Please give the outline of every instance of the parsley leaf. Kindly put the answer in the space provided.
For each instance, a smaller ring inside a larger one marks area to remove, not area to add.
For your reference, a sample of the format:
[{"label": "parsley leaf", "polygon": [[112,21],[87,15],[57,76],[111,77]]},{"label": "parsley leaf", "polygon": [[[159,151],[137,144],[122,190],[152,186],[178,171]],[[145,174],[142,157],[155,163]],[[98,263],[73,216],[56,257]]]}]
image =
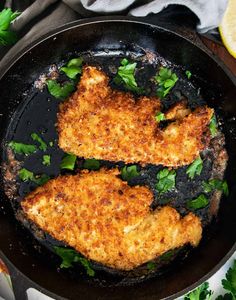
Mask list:
[{"label": "parsley leaf", "polygon": [[217,122],[216,117],[217,116],[213,115],[210,122],[209,127],[211,134],[212,137],[215,137],[217,134],[218,130],[218,126]]},{"label": "parsley leaf", "polygon": [[189,165],[186,171],[186,172],[191,180],[192,179],[193,179],[197,173],[197,175],[200,175],[203,167],[203,162],[200,156],[198,158],[194,160],[192,164]]},{"label": "parsley leaf", "polygon": [[161,99],[165,97],[175,85],[178,80],[178,78],[176,74],[169,69],[167,68],[161,67],[158,74],[154,77],[154,78],[158,84],[157,94]]},{"label": "parsley leaf", "polygon": [[32,181],[38,185],[42,185],[46,183],[50,178],[47,174],[41,174],[43,175],[38,175],[34,176],[34,177]]},{"label": "parsley leaf", "polygon": [[187,69],[185,73],[188,79],[190,79],[192,75],[192,73],[188,70]]},{"label": "parsley leaf", "polygon": [[35,176],[33,172],[30,171],[25,168],[22,168],[19,172],[18,174],[20,179],[21,180],[25,182],[28,181],[32,181],[38,185],[42,185],[47,182],[50,178],[48,175],[44,174]]},{"label": "parsley leaf", "polygon": [[207,281],[200,286],[198,287],[194,290],[187,294],[184,298],[184,300],[210,300],[212,297],[213,292],[209,289],[209,284]]},{"label": "parsley leaf", "polygon": [[154,270],[156,268],[156,264],[153,262],[148,262],[147,265],[146,265],[148,270]]},{"label": "parsley leaf", "polygon": [[48,80],[46,81],[49,93],[53,96],[58,99],[63,99],[67,98],[74,89],[74,83],[70,82],[65,83],[62,85],[58,83],[54,80]]},{"label": "parsley leaf", "polygon": [[155,117],[155,120],[158,122],[165,120],[165,116],[164,113],[160,112],[158,112]]},{"label": "parsley leaf", "polygon": [[61,67],[60,70],[64,72],[69,78],[74,79],[75,79],[77,75],[82,73],[82,66],[83,60],[80,56],[79,58],[75,58],[70,60],[66,65],[66,66]]},{"label": "parsley leaf", "polygon": [[36,152],[37,148],[35,145],[21,143],[13,141],[12,141],[8,144],[11,149],[17,154],[22,154],[26,155],[31,154],[35,152]]},{"label": "parsley leaf", "polygon": [[43,165],[48,166],[50,166],[51,162],[51,156],[49,155],[43,155]]},{"label": "parsley leaf", "polygon": [[47,145],[37,133],[32,133],[31,136],[32,139],[40,144],[39,147],[39,149],[45,152],[47,148]]},{"label": "parsley leaf", "polygon": [[76,157],[77,159],[76,155],[70,154],[65,154],[65,155],[62,160],[60,164],[60,168],[63,169],[74,170],[75,167]]},{"label": "parsley leaf", "polygon": [[87,274],[92,277],[95,275],[95,271],[92,268],[90,263],[87,259],[82,257],[74,250],[61,247],[54,246],[55,253],[59,256],[61,257],[62,261],[60,268],[69,268],[73,266],[72,264],[77,262],[81,263],[86,270]]},{"label": "parsley leaf", "polygon": [[98,170],[100,167],[100,162],[98,160],[94,159],[86,159],[83,164],[83,168],[90,170]]},{"label": "parsley leaf", "polygon": [[227,182],[226,181],[225,179],[224,181],[217,179],[212,179],[207,182],[203,182],[203,186],[204,192],[208,193],[216,189],[216,190],[223,191],[223,193],[227,196],[229,195],[229,191]]},{"label": "parsley leaf", "polygon": [[18,173],[20,179],[25,182],[26,181],[31,180],[31,182],[34,178],[34,176],[33,172],[30,171],[25,168],[23,168],[19,171],[19,175]]},{"label": "parsley leaf", "polygon": [[129,60],[125,58],[121,60],[121,66],[118,67],[118,70],[116,75],[114,79],[114,82],[118,85],[119,85],[123,84],[125,88],[134,92],[140,93],[142,92],[142,88],[138,87],[135,77],[135,72],[137,64],[138,63],[131,63],[128,61]]},{"label": "parsley leaf", "polygon": [[157,179],[158,181],[156,185],[155,186],[156,190],[159,191],[160,195],[162,193],[164,193],[174,188],[175,186],[176,173],[175,170],[168,170],[168,168],[165,168],[163,169],[157,173]]},{"label": "parsley leaf", "polygon": [[[232,299],[236,299],[236,260],[234,260],[233,266],[230,268],[229,269],[226,274],[226,278],[222,280],[222,284],[225,290],[229,291],[232,297]],[[226,295],[230,296],[227,294],[226,294]],[[229,300],[229,297],[228,298]]]},{"label": "parsley leaf", "polygon": [[0,45],[6,45],[15,43],[17,41],[17,37],[16,33],[9,30],[10,26],[10,25],[15,18],[21,14],[18,12],[14,12],[9,8],[5,8],[7,9],[3,9],[0,13]]},{"label": "parsley leaf", "polygon": [[139,176],[140,174],[141,173],[137,170],[137,166],[135,165],[131,165],[133,166],[124,166],[121,170],[121,176],[123,180],[128,181],[135,177]]},{"label": "parsley leaf", "polygon": [[196,199],[188,200],[186,204],[186,205],[188,209],[195,210],[200,209],[205,207],[209,204],[209,200],[207,199],[205,195],[201,194],[202,195],[199,195]]}]

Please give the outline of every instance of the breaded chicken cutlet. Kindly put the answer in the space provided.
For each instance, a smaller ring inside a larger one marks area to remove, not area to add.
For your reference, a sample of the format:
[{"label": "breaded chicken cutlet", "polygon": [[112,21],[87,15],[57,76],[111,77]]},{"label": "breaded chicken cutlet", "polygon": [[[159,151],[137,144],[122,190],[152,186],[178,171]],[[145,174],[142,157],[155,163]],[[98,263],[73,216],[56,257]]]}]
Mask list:
[{"label": "breaded chicken cutlet", "polygon": [[183,166],[191,163],[199,154],[199,152],[208,146],[210,138],[208,126],[214,110],[206,106],[200,107],[196,109],[192,112],[184,106],[170,110],[167,114],[167,119],[174,121],[163,129],[159,128],[159,124],[155,119],[155,115],[161,110],[161,104],[158,98],[154,97],[141,97],[137,100],[129,93],[111,89],[108,84],[109,80],[105,73],[94,67],[88,66],[83,68],[83,73],[77,91],[65,102],[60,105],[57,125],[59,136],[59,147],[66,152],[71,153],[84,158],[92,158],[113,161],[124,161],[125,163],[158,164],[173,167]]},{"label": "breaded chicken cutlet", "polygon": [[191,212],[183,218],[174,208],[167,206],[151,211],[150,206],[153,200],[153,193],[146,186],[136,186],[132,187],[118,177],[119,169],[102,169],[98,171],[83,171],[76,175],[61,176],[48,182],[43,186],[39,187],[28,195],[21,203],[23,210],[27,217],[50,235],[75,249],[86,257],[106,266],[122,270],[130,270],[161,255],[167,251],[189,243],[194,246],[198,246],[202,233],[201,220]]}]

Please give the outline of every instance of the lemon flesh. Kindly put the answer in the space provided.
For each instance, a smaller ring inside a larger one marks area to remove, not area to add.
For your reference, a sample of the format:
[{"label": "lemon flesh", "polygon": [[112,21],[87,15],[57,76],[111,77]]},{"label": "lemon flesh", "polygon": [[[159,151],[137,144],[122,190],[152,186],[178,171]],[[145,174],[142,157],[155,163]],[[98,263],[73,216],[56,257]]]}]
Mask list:
[{"label": "lemon flesh", "polygon": [[223,43],[231,55],[236,58],[236,0],[230,0],[228,1],[228,5],[227,7],[221,23],[219,27],[219,29]]}]

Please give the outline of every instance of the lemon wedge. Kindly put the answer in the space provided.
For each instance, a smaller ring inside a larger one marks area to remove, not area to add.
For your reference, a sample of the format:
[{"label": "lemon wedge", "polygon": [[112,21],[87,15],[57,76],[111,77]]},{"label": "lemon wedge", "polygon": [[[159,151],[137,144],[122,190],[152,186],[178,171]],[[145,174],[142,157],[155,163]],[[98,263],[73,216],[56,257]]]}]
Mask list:
[{"label": "lemon wedge", "polygon": [[236,0],[229,0],[228,3],[226,10],[220,25],[219,29],[223,43],[231,55],[236,58]]}]

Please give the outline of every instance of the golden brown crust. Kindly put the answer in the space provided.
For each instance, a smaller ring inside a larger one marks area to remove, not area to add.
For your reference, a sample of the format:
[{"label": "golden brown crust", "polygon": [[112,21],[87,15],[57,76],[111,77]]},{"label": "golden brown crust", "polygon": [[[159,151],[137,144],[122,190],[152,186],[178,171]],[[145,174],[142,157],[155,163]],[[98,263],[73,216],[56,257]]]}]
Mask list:
[{"label": "golden brown crust", "polygon": [[64,151],[75,154],[80,157],[102,159],[112,161],[123,161],[127,163],[138,163],[145,164],[149,163],[175,167],[189,164],[198,156],[200,151],[208,145],[209,139],[202,140],[202,136],[208,129],[208,125],[214,110],[204,106],[192,112],[181,104],[178,105],[167,113],[168,119],[177,119],[163,131],[159,129],[158,124],[155,120],[155,116],[161,107],[160,101],[155,97],[140,97],[136,102],[131,94],[112,90],[108,85],[109,78],[101,71],[93,67],[88,66],[84,68],[82,77],[77,90],[66,103],[61,104],[58,116],[58,121],[59,145]]},{"label": "golden brown crust", "polygon": [[145,186],[137,186],[131,187],[124,181],[117,177],[120,172],[116,169],[109,170],[101,169],[100,171],[94,172],[83,171],[82,173],[75,175],[60,176],[39,187],[24,199],[21,205],[27,217],[55,238],[64,242],[89,258],[110,267],[125,270],[129,270],[159,256],[168,250],[190,243],[195,247],[201,239],[202,230],[201,223],[198,217],[191,213],[182,218],[175,209],[167,206],[150,212],[150,205],[153,200],[153,193]]}]

